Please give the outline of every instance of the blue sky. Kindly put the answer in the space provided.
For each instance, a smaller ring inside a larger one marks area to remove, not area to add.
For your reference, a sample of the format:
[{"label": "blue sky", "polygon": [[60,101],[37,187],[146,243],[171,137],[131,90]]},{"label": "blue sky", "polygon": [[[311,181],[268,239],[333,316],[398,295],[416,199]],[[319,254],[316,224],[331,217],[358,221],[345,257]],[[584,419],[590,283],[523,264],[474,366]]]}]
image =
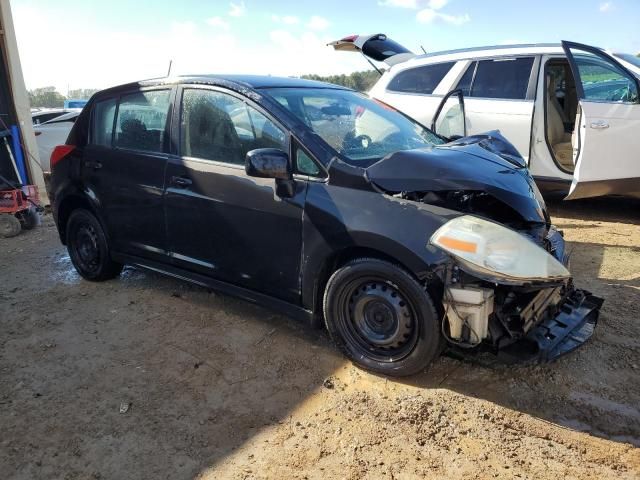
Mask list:
[{"label": "blue sky", "polygon": [[170,58],[174,63],[173,73],[251,73],[285,75],[347,73],[368,68],[366,62],[357,55],[333,52],[325,43],[352,33],[385,33],[414,51],[422,46],[428,51],[483,45],[528,42],[552,42],[567,39],[632,53],[640,52],[640,2],[636,0],[599,0],[563,1],[539,0],[534,2],[450,0],[395,0],[296,2],[280,0],[195,1],[102,0],[11,0],[23,68],[28,89],[53,84],[64,94],[68,88],[102,88],[127,81],[164,75]]}]

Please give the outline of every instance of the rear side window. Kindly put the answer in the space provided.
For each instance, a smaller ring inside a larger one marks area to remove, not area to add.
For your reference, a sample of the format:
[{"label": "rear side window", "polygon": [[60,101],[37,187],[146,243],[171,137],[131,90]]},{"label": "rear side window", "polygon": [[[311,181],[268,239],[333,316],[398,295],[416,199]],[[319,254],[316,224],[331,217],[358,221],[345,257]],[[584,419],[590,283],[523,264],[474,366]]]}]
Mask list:
[{"label": "rear side window", "polygon": [[392,79],[387,88],[390,91],[421,94],[432,94],[434,90],[453,66],[456,62],[449,62],[432,65],[427,65],[406,70],[399,73]]},{"label": "rear side window", "polygon": [[112,142],[112,138],[114,119],[116,108],[116,99],[108,99],[106,100],[100,101],[95,104],[93,118],[93,125],[92,144],[107,146],[111,146]]},{"label": "rear side window", "polygon": [[165,138],[165,130],[169,107],[170,90],[156,90],[135,93],[121,96],[116,124],[115,143],[116,147],[159,153],[164,151]]},{"label": "rear side window", "polygon": [[534,59],[530,57],[517,58],[484,60],[472,63],[459,82],[458,86],[466,96],[472,97],[506,99],[525,100]]}]

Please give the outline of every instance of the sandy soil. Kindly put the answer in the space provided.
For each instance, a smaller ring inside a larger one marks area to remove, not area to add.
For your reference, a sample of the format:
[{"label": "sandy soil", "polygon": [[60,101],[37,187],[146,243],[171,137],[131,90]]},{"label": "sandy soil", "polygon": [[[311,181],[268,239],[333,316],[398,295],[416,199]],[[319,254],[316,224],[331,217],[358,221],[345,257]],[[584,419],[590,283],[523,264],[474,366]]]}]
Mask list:
[{"label": "sandy soil", "polygon": [[335,351],[322,330],[310,330],[295,321],[253,305],[155,274],[127,269],[120,279],[99,285],[80,280],[74,272],[48,216],[41,228],[0,242],[0,477],[7,479],[92,479],[347,478],[478,478],[567,479],[640,478],[640,202],[610,199],[550,206],[555,221],[564,231],[573,249],[572,268],[578,284],[606,298],[601,321],[589,345],[551,365],[530,367],[482,366],[443,357],[427,372],[402,381],[375,376],[353,367]]}]

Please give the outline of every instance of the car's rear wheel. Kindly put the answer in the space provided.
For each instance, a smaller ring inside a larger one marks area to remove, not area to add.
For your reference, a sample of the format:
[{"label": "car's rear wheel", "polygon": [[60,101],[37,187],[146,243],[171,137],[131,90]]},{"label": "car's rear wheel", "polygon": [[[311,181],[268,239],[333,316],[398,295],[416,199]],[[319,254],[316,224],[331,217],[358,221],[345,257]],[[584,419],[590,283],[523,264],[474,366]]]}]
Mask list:
[{"label": "car's rear wheel", "polygon": [[387,261],[370,258],[352,260],[336,271],[328,281],[324,298],[324,314],[326,326],[334,342],[353,362],[366,369],[387,375],[402,376],[414,374],[426,368],[441,351],[441,336],[438,319],[432,300],[422,285],[403,269]]},{"label": "car's rear wheel", "polygon": [[89,211],[82,209],[77,209],[70,215],[66,229],[66,238],[68,251],[72,262],[77,271],[83,278],[93,281],[102,281],[114,278],[122,271],[123,265],[115,262],[111,259],[108,241],[104,231],[98,219]]}]

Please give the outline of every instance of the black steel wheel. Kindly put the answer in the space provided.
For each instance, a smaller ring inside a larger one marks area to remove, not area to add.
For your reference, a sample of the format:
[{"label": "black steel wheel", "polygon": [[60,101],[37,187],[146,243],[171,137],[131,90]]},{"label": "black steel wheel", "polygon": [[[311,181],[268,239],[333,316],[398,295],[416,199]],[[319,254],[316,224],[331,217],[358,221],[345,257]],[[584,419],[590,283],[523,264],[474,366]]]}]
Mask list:
[{"label": "black steel wheel", "polygon": [[68,221],[66,230],[67,234],[66,238],[68,251],[72,262],[77,271],[83,278],[93,281],[101,281],[110,279],[119,275],[123,267],[111,259],[108,241],[100,222],[91,212],[83,209],[78,209],[71,214]]},{"label": "black steel wheel", "polygon": [[324,297],[324,313],[326,326],[333,340],[350,359],[365,369],[396,376],[411,375],[427,367],[440,352],[441,336],[437,315],[430,297],[421,285],[403,269],[389,262],[377,259],[365,258],[351,261],[336,271],[329,280]]},{"label": "black steel wheel", "polygon": [[0,214],[0,236],[6,238],[17,236],[21,231],[21,224],[19,220],[13,215],[9,214]]}]

